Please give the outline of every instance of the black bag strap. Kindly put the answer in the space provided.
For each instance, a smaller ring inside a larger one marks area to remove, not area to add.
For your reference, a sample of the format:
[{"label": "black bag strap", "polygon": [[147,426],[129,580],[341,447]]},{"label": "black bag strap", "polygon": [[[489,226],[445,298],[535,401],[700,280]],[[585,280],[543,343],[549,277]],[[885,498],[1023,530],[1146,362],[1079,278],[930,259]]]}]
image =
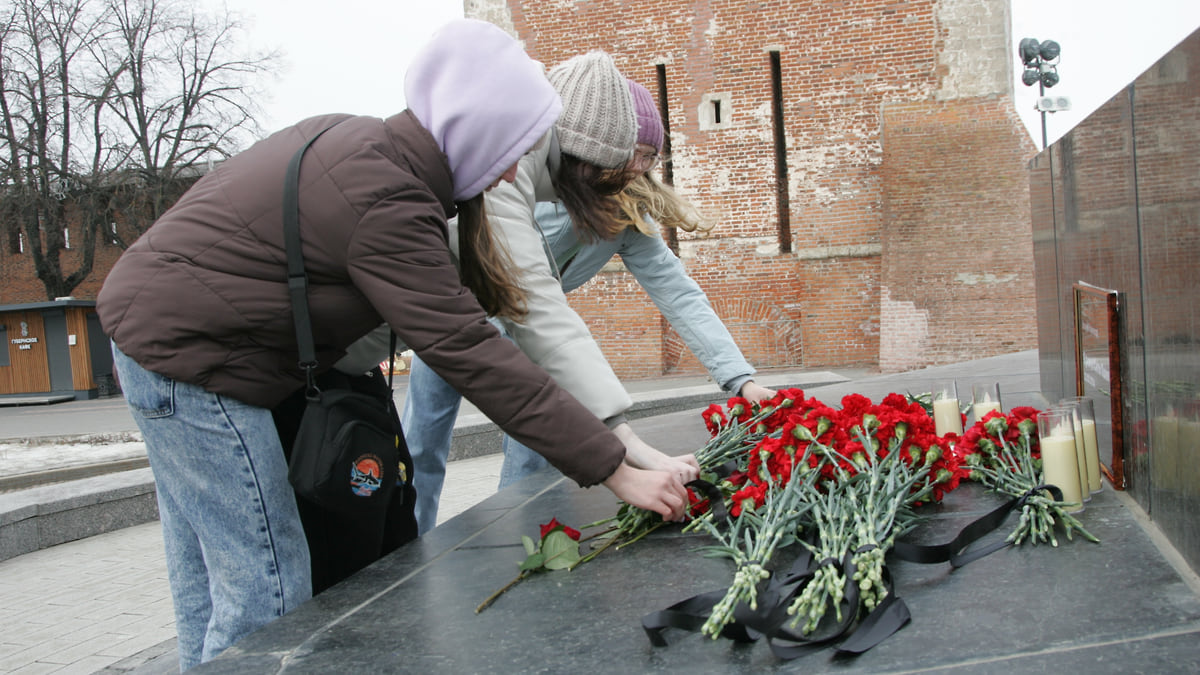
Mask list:
[{"label": "black bag strap", "polygon": [[389,391],[392,389],[393,381],[393,375],[397,342],[397,337],[394,331],[390,331],[390,336],[388,382]]},{"label": "black bag strap", "polygon": [[314,380],[317,363],[307,295],[308,283],[303,260],[298,220],[298,202],[299,192],[298,181],[302,157],[311,144],[333,125],[329,126],[316,134],[302,145],[293,156],[286,171],[283,193],[283,221],[288,269],[288,286],[293,312],[293,316],[299,354],[299,367],[306,372],[306,393],[311,396],[318,391]]},{"label": "black bag strap", "polygon": [[[292,157],[286,171],[283,193],[283,222],[287,257],[288,285],[293,312],[293,316],[299,354],[299,366],[306,373],[306,396],[312,398],[320,393],[315,381],[315,372],[318,365],[315,354],[315,342],[313,336],[307,295],[308,281],[304,264],[299,227],[299,175],[302,158],[307,149],[324,133],[338,123],[334,123],[323,129],[303,144]],[[392,332],[390,342],[388,385],[392,385],[395,355],[396,335]]]}]

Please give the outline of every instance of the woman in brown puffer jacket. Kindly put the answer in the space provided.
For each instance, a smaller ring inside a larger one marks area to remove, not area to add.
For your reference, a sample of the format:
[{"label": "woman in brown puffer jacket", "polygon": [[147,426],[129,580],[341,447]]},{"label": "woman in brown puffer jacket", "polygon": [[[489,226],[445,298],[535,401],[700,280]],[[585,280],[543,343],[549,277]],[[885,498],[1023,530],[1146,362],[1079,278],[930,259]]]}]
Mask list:
[{"label": "woman in brown puffer jacket", "polygon": [[[114,359],[124,394],[143,433],[155,478],[176,615],[181,669],[209,660],[243,636],[311,597],[309,557],[270,408],[303,384],[288,292],[281,199],[286,164],[304,143],[328,128],[309,148],[301,165],[299,219],[318,363],[326,369],[357,339],[385,321],[405,344],[508,433],[542,454],[583,487],[603,483],[627,503],[681,518],[687,494],[677,475],[634,468],[622,461],[626,449],[609,430],[485,321],[488,313],[520,317],[523,301],[500,252],[492,250],[481,207],[483,191],[515,176],[516,162],[550,130],[562,106],[542,71],[505,32],[485,22],[462,20],[446,25],[414,60],[404,82],[410,109],[387,119],[333,115],[304,120],[261,141],[202,178],[123,255],[107,278],[98,298],[98,315],[113,344]],[[457,213],[473,256],[463,257],[463,284],[451,260],[445,220]]]}]

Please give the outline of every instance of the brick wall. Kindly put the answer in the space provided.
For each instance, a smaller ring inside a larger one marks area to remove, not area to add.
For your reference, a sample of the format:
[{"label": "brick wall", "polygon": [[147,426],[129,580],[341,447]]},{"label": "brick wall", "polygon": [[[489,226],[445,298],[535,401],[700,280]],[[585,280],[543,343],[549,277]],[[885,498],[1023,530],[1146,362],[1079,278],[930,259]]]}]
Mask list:
[{"label": "brick wall", "polygon": [[[1036,313],[1032,301],[1035,291],[1027,160],[1020,142],[1024,130],[1012,124],[1012,108],[1006,99],[990,97],[947,102],[920,102],[888,105],[884,110],[884,232],[881,369],[895,371],[1033,348],[1037,343]],[[931,188],[937,191],[936,200],[929,195]]]},{"label": "brick wall", "polygon": [[[18,232],[24,237],[22,223],[0,221],[0,305],[38,302],[55,299],[48,296],[44,285],[37,276],[30,242],[26,239],[18,239]],[[97,232],[91,271],[85,279],[70,292],[71,297],[83,300],[95,300],[104,280],[124,249],[114,242],[109,232]],[[82,268],[84,261],[82,242],[84,238],[79,223],[83,217],[69,200],[65,205],[65,219],[68,224],[66,240],[71,246],[60,251],[59,267],[64,278]],[[115,213],[111,226],[122,241],[133,242],[154,220],[153,215],[136,205]],[[168,194],[182,194],[195,179],[183,177]],[[165,197],[164,201],[168,206],[173,202],[171,197]]]},{"label": "brick wall", "polygon": [[[875,366],[889,372],[1036,347],[1027,165],[1036,150],[1012,107],[1007,0],[756,2],[466,0],[466,15],[490,20],[519,36],[533,56],[550,66],[589,49],[608,50],[624,73],[657,92],[657,67],[666,73],[674,182],[678,190],[719,221],[708,238],[680,233],[681,257],[753,364],[759,367]],[[616,264],[570,296],[619,374],[627,378],[703,371],[627,272]],[[769,50],[779,52],[785,126],[792,251],[781,254],[779,243]],[[1018,327],[997,338],[978,313],[1000,310]],[[722,121],[714,121],[713,100],[720,101]]]},{"label": "brick wall", "polygon": [[[24,252],[13,252],[7,239],[0,245],[0,305],[17,304],[50,300],[41,281],[37,278],[32,257],[27,245]],[[97,242],[92,271],[83,283],[74,289],[70,295],[79,299],[94,300],[108,272],[121,253],[121,248],[104,242]],[[77,244],[74,248],[63,251],[59,262],[65,276],[80,267],[80,252]],[[71,226],[70,240],[78,243],[82,238],[77,227]]]}]

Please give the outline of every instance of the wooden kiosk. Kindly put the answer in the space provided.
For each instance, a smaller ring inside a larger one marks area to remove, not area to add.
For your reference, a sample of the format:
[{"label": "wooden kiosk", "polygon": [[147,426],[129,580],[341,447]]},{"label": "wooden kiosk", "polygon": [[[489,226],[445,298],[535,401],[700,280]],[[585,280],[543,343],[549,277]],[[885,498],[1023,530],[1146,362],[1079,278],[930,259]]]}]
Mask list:
[{"label": "wooden kiosk", "polygon": [[64,298],[51,301],[0,306],[0,338],[5,346],[0,351],[0,404],[47,403],[69,400],[89,399],[116,393],[109,342],[103,333],[95,309],[96,302]]}]

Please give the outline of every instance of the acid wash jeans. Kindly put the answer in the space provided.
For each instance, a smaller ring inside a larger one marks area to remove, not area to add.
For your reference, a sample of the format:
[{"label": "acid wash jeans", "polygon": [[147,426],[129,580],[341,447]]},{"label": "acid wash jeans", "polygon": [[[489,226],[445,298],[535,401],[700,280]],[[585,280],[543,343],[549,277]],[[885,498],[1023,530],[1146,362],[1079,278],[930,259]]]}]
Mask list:
[{"label": "acid wash jeans", "polygon": [[124,396],[143,435],[155,483],[177,629],[180,670],[186,670],[211,659],[249,633],[289,611],[311,597],[311,571],[309,555],[283,453],[270,411],[147,371],[113,346],[114,364]]}]

